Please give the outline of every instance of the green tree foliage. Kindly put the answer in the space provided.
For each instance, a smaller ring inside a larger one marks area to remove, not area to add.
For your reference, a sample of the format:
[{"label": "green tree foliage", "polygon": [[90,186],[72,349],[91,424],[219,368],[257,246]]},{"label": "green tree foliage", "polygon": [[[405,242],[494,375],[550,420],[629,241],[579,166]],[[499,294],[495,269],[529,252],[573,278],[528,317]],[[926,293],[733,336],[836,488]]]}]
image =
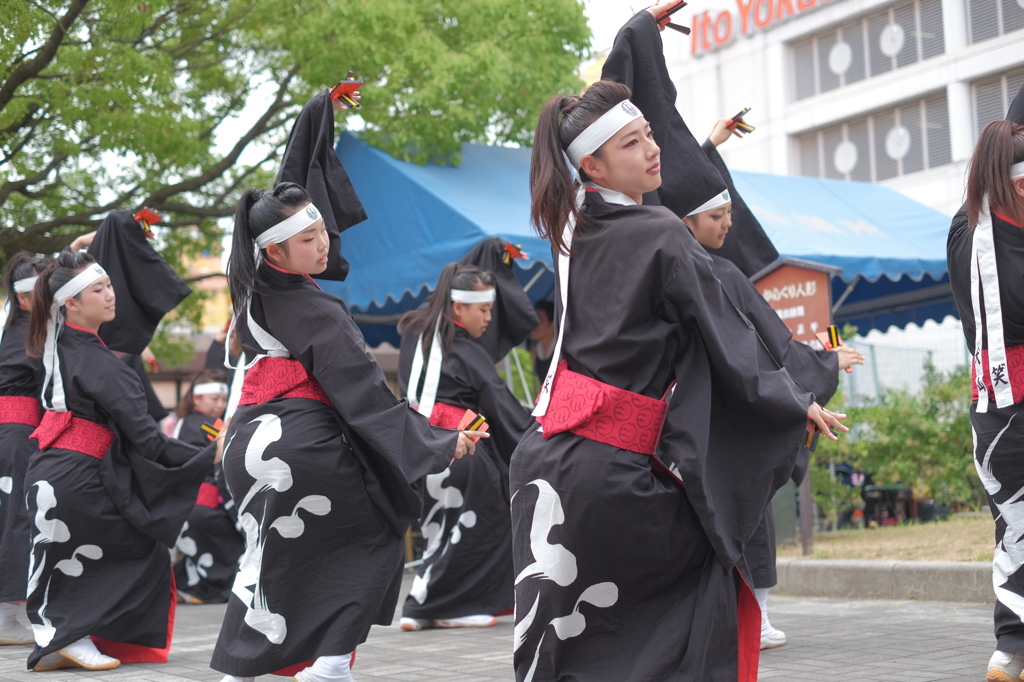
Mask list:
[{"label": "green tree foliage", "polygon": [[199,225],[186,239],[166,238],[168,261],[180,261],[182,242],[200,240],[205,247],[217,235],[212,228],[216,218],[230,215],[241,188],[269,184],[290,123],[301,106],[318,88],[335,84],[350,68],[366,79],[362,111],[367,141],[394,155],[419,162],[441,158],[455,162],[461,143],[472,141],[529,143],[540,105],[554,93],[578,90],[575,68],[587,49],[589,33],[579,0],[168,0],[0,0],[0,228],[0,262],[17,250],[52,252],[94,227],[108,210],[146,205],[170,217],[170,229]]},{"label": "green tree foliage", "polygon": [[937,502],[964,502],[976,508],[984,503],[985,494],[975,471],[969,410],[971,384],[969,368],[965,366],[947,373],[939,372],[931,364],[925,364],[923,388],[915,394],[905,390],[886,390],[875,403],[861,407],[835,408],[848,414],[847,424],[853,428],[850,435],[842,437],[835,443],[820,439],[817,451],[812,454],[812,480],[817,500],[824,510],[850,505],[855,499],[849,495],[853,489],[831,480],[828,471],[829,462],[846,462],[861,470],[871,473],[875,484],[901,484],[913,490],[917,498],[933,498]]}]

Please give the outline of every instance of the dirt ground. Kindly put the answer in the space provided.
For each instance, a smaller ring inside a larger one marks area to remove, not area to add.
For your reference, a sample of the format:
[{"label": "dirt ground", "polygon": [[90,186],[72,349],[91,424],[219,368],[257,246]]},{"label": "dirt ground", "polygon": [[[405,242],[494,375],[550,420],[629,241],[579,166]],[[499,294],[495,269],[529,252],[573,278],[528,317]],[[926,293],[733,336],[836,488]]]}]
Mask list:
[{"label": "dirt ground", "polygon": [[[993,557],[994,533],[994,521],[988,511],[957,514],[945,521],[868,529],[845,530],[815,533],[812,558],[833,559],[871,559],[939,561],[991,561]],[[803,556],[799,545],[791,547],[778,547],[778,557],[797,558]]]}]

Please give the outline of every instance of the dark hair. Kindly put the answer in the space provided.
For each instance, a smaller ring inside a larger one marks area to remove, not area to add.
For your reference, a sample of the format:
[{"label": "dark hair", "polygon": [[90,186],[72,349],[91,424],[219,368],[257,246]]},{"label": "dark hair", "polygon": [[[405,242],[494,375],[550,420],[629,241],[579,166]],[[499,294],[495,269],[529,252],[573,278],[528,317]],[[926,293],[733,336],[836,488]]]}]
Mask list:
[{"label": "dark hair", "polygon": [[[294,213],[295,209],[311,201],[310,195],[303,187],[295,183],[286,182],[275,185],[274,190],[250,189],[243,193],[236,210],[231,252],[227,269],[234,313],[240,316],[253,291],[261,291],[267,282],[260,274],[255,253],[256,237]],[[264,249],[263,258],[267,257]]]},{"label": "dark hair", "polygon": [[[618,103],[631,97],[630,89],[621,83],[608,80],[600,80],[589,87],[579,96],[554,96],[544,105],[536,129],[530,171],[531,209],[531,221],[541,238],[547,239],[559,253],[568,253],[561,234],[570,214],[575,214],[577,229],[583,228],[582,218],[575,204],[576,189],[574,180],[565,161],[564,152],[583,131]],[[581,170],[581,179],[587,179]]]},{"label": "dark hair", "polygon": [[476,266],[451,263],[442,270],[435,288],[429,297],[427,307],[404,313],[398,322],[398,330],[401,335],[410,330],[418,328],[422,329],[423,345],[423,353],[428,355],[431,345],[435,324],[440,324],[439,332],[443,351],[448,352],[455,337],[455,326],[452,320],[451,289],[472,290],[494,288],[496,284],[496,278],[492,272],[483,270]]},{"label": "dark hair", "polygon": [[970,225],[977,225],[984,195],[988,193],[990,211],[1002,213],[1020,225],[1024,225],[1024,201],[1016,194],[1010,174],[1010,167],[1014,164],[1024,161],[1024,127],[1007,120],[998,120],[989,123],[981,133],[971,160],[967,186],[967,211]]},{"label": "dark hair", "polygon": [[[18,303],[18,295],[13,288],[16,281],[41,274],[49,263],[48,258],[22,251],[15,254],[9,260],[2,279],[2,286],[11,302],[12,308]],[[13,323],[15,315],[10,315],[5,324],[5,329]]]},{"label": "dark hair", "polygon": [[29,326],[26,336],[26,352],[32,357],[41,357],[45,343],[47,323],[50,317],[50,309],[56,292],[89,265],[95,262],[94,258],[85,252],[65,248],[57,257],[55,261],[49,263],[39,275],[32,296],[32,307],[29,320]]},{"label": "dark hair", "polygon": [[202,383],[222,383],[227,384],[228,380],[225,372],[217,369],[203,369],[196,374],[193,378],[189,388],[182,396],[175,410],[175,414],[181,419],[186,417],[194,410],[193,395],[193,390],[196,385]]},{"label": "dark hair", "polygon": [[548,321],[553,323],[555,316],[555,306],[553,301],[543,300],[535,302],[534,307],[535,311],[545,313]]}]

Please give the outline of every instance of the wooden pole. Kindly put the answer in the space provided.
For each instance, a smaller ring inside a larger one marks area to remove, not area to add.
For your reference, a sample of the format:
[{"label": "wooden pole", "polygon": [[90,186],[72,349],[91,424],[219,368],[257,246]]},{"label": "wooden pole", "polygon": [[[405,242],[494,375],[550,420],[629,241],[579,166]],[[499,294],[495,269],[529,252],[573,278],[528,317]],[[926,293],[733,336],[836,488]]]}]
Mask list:
[{"label": "wooden pole", "polygon": [[799,518],[802,552],[805,557],[813,553],[814,504],[811,486],[811,472],[809,467],[807,472],[799,487],[798,495],[799,507]]}]

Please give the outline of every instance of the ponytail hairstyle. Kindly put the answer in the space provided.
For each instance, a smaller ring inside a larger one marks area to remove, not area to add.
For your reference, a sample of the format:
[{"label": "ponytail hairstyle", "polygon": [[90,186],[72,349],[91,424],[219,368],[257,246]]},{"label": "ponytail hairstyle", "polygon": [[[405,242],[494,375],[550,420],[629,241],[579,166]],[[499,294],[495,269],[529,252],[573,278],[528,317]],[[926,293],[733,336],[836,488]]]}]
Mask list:
[{"label": "ponytail hairstyle", "polygon": [[449,350],[455,338],[456,326],[452,321],[453,309],[451,294],[452,289],[465,290],[496,288],[496,277],[492,272],[483,270],[476,266],[451,263],[442,270],[436,286],[429,298],[427,308],[407,312],[402,315],[398,324],[398,333],[403,334],[409,330],[421,328],[422,345],[424,356],[429,356],[435,325],[440,325],[438,332],[445,353]]},{"label": "ponytail hairstyle", "polygon": [[[227,270],[234,313],[238,317],[245,309],[253,291],[261,291],[266,285],[265,279],[259,272],[256,241],[257,236],[286,219],[300,207],[312,201],[305,188],[295,183],[285,182],[276,185],[273,190],[250,189],[243,193],[236,210],[232,247]],[[260,249],[261,258],[266,259],[265,249]]]},{"label": "ponytail hairstyle", "polygon": [[[6,293],[12,309],[18,304],[18,295],[14,287],[16,281],[40,275],[48,265],[49,260],[42,256],[22,251],[17,253],[9,259],[2,280],[2,286]],[[9,315],[3,329],[6,329],[13,323],[14,315]]]},{"label": "ponytail hairstyle", "polygon": [[1007,120],[997,120],[988,124],[981,133],[971,160],[967,186],[967,212],[970,225],[977,225],[984,196],[988,195],[991,213],[998,212],[1010,218],[1019,225],[1024,225],[1024,200],[1015,191],[1009,168],[1014,164],[1024,161],[1024,127]]},{"label": "ponytail hairstyle", "polygon": [[219,383],[228,384],[230,383],[225,372],[217,369],[203,369],[196,374],[191,383],[188,390],[182,396],[175,410],[175,413],[179,419],[183,419],[189,415],[194,409],[193,395],[193,389],[197,384],[206,383]]},{"label": "ponytail hairstyle", "polygon": [[54,261],[49,263],[39,275],[32,296],[32,305],[26,337],[26,350],[29,356],[37,358],[42,357],[46,339],[47,325],[50,319],[52,303],[56,292],[84,269],[96,261],[86,252],[65,248]]},{"label": "ponytail hairstyle", "polygon": [[[570,144],[587,128],[617,104],[630,98],[631,92],[627,86],[611,80],[600,80],[589,87],[579,96],[554,96],[543,106],[536,130],[530,170],[531,221],[541,238],[548,240],[559,253],[569,254],[563,239],[563,230],[571,214],[575,216],[577,229],[583,226],[582,218],[576,205],[576,186],[564,153]],[[578,171],[582,181],[589,180],[582,171]],[[600,156],[600,149],[592,154]]]}]

